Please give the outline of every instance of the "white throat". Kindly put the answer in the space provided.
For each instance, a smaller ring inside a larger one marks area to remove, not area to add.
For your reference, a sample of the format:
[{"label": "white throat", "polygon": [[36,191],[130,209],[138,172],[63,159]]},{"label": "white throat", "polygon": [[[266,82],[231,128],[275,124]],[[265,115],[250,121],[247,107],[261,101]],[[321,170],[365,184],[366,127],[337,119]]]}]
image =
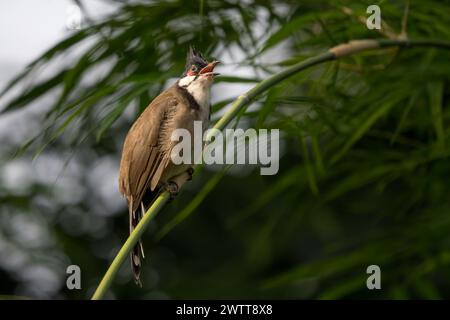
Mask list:
[{"label": "white throat", "polygon": [[196,78],[195,76],[187,76],[179,80],[178,85],[185,88],[192,95],[195,100],[199,105],[201,109],[209,112],[210,100],[210,90],[212,81],[204,77],[200,77]]}]

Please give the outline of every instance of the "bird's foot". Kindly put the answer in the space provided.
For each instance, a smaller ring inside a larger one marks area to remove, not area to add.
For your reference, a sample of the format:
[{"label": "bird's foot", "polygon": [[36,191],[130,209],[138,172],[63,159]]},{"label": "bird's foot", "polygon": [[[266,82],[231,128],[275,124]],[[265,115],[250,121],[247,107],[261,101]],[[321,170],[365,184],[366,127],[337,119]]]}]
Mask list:
[{"label": "bird's foot", "polygon": [[165,190],[169,192],[170,194],[170,199],[173,200],[177,195],[179,191],[179,187],[178,184],[172,181],[169,181],[165,186]]},{"label": "bird's foot", "polygon": [[172,200],[174,199],[185,182],[190,180],[194,171],[194,169],[190,168],[178,175],[173,177],[165,184],[164,189],[170,193],[170,199]]}]

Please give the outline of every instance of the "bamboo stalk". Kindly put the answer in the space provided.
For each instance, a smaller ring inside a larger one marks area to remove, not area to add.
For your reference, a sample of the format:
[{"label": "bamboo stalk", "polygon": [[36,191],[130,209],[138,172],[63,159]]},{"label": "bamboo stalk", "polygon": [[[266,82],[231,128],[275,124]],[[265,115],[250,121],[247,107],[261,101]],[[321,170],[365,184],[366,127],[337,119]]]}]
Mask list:
[{"label": "bamboo stalk", "polygon": [[[450,49],[450,42],[437,40],[419,40],[397,39],[365,39],[363,40],[356,40],[333,47],[326,52],[293,65],[265,79],[256,85],[246,93],[238,97],[221,119],[215,124],[214,128],[220,130],[224,129],[236,115],[253,101],[259,95],[282,81],[303,70],[322,63],[358,53],[364,51],[377,49],[394,46],[405,48],[421,46],[432,47],[444,49]],[[160,211],[167,202],[170,194],[166,191],[159,195],[157,199],[145,214],[119,251],[101,281],[92,298],[94,300],[102,299],[110,286],[121,265],[129,255],[129,253],[142,235],[151,219]],[[211,135],[207,135],[206,141],[210,141]]]},{"label": "bamboo stalk", "polygon": [[102,298],[111,284],[120,267],[125,259],[129,256],[129,252],[131,251],[142,235],[151,220],[160,210],[166,203],[169,200],[170,196],[168,192],[165,192],[160,195],[148,210],[144,216],[130,235],[127,240],[121,248],[108,269],[103,278],[92,297],[92,300],[97,300]]}]

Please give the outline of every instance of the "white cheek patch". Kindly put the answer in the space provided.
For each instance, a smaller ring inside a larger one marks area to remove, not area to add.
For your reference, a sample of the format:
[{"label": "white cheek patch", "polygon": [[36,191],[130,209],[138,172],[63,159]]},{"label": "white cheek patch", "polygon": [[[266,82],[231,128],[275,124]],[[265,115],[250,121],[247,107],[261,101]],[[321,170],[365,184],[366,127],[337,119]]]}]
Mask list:
[{"label": "white cheek patch", "polygon": [[196,77],[197,76],[188,76],[181,78],[179,81],[179,86],[183,87],[187,87],[188,86],[193,82]]},{"label": "white cheek patch", "polygon": [[195,76],[188,76],[184,77],[179,80],[178,85],[185,88],[192,96],[198,104],[205,115],[205,119],[209,117],[210,95],[210,89],[212,82],[212,78],[206,77],[203,75],[199,77]]}]

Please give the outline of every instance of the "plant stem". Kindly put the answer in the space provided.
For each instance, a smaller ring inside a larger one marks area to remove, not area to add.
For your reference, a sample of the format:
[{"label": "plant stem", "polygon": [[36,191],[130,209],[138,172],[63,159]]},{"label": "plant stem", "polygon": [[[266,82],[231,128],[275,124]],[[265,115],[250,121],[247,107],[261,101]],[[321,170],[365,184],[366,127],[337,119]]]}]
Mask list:
[{"label": "plant stem", "polygon": [[[250,102],[262,93],[286,79],[299,72],[312,66],[364,51],[394,46],[407,48],[417,46],[423,46],[450,49],[450,42],[437,40],[414,40],[400,39],[396,40],[388,39],[370,39],[366,40],[357,40],[335,46],[326,52],[293,65],[263,80],[246,93],[238,97],[221,119],[215,124],[214,129],[223,130],[238,113],[251,103]],[[150,221],[162,208],[167,202],[169,198],[169,192],[163,192],[159,196],[147,211],[144,216],[130,235],[116,256],[106,272],[92,298],[93,300],[102,299],[112,282],[120,267],[145,230]],[[212,134],[207,134],[206,141],[210,140]]]},{"label": "plant stem", "polygon": [[170,195],[166,190],[155,201],[130,235],[114,259],[104,276],[96,290],[91,300],[97,300],[102,298],[111,284],[120,267],[142,235],[152,218],[156,215],[169,199]]}]

